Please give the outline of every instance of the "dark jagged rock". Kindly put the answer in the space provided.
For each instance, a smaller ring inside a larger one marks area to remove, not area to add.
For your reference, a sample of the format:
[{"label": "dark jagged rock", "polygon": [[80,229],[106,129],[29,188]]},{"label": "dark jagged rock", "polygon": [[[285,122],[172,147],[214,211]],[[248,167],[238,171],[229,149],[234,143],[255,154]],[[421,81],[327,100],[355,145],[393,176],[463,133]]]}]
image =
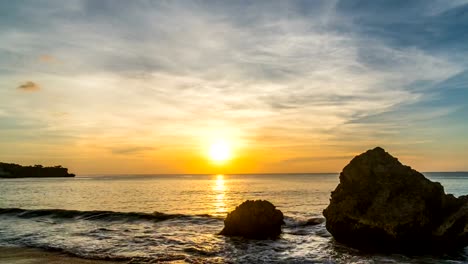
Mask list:
[{"label": "dark jagged rock", "polygon": [[43,167],[42,165],[26,166],[22,166],[17,164],[1,163],[0,161],[0,178],[15,178],[38,177],[73,177],[76,175],[68,173],[68,169],[61,166],[47,167]]},{"label": "dark jagged rock", "polygon": [[449,194],[445,194],[441,184],[427,179],[420,173],[408,166],[403,165],[395,158],[381,148],[377,147],[354,158],[343,170],[340,175],[340,182],[336,189],[332,192],[330,204],[323,212],[326,219],[326,228],[334,237],[338,241],[356,247],[375,250],[420,252],[421,251],[446,250],[466,246],[468,242],[468,196],[457,198]]},{"label": "dark jagged rock", "polygon": [[283,213],[279,210],[270,202],[262,200],[248,200],[236,207],[236,209],[228,214],[224,222],[225,227],[220,233],[221,235],[230,236],[239,236],[254,239],[262,239],[277,238],[281,233],[281,227],[284,223],[283,218]]}]

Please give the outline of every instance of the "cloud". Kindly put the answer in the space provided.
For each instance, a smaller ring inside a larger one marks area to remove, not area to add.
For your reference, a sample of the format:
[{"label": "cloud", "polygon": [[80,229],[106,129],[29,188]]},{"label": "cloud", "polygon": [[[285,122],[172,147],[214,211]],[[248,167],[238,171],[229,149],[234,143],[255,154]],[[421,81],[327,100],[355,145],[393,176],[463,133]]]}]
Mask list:
[{"label": "cloud", "polygon": [[53,63],[57,62],[57,59],[53,56],[45,54],[40,56],[39,57],[39,61],[46,63]]},{"label": "cloud", "polygon": [[31,92],[39,91],[41,89],[39,85],[31,81],[28,81],[24,83],[17,87],[17,89],[24,91]]},{"label": "cloud", "polygon": [[128,146],[126,147],[121,147],[111,148],[111,152],[114,154],[125,155],[132,155],[141,154],[146,152],[155,150],[155,148],[151,147],[132,146]]},{"label": "cloud", "polygon": [[468,25],[465,14],[468,9],[468,1],[464,0],[456,1],[443,1],[437,0],[429,2],[425,1],[370,1],[351,0],[347,1],[340,1],[337,7],[337,13],[343,15],[349,22],[344,28],[372,38],[377,38],[383,41],[388,45],[401,48],[412,47],[442,54],[451,57],[457,57],[458,52],[467,52],[468,50],[464,43],[468,40],[468,36],[464,30]]},{"label": "cloud", "polygon": [[341,156],[327,156],[307,157],[300,157],[289,159],[287,159],[280,162],[284,163],[300,163],[317,162],[321,161],[340,160],[349,160],[354,157],[352,156],[354,155],[345,155]]},{"label": "cloud", "polygon": [[[294,2],[276,3],[270,7],[260,3],[206,5],[202,2],[164,4],[140,2],[132,4],[118,3],[119,8],[103,3],[96,6],[89,2],[63,10],[64,14],[47,22],[47,31],[39,30],[38,34],[30,33],[31,29],[23,28],[17,32],[7,32],[4,46],[17,53],[38,52],[34,48],[24,47],[21,43],[47,43],[48,48],[40,44],[38,48],[44,48],[61,57],[67,57],[67,64],[53,72],[64,77],[83,78],[100,75],[115,79],[122,84],[114,89],[116,93],[124,89],[129,102],[141,100],[164,106],[177,105],[178,112],[190,113],[195,111],[206,118],[229,117],[269,118],[271,123],[276,123],[280,117],[301,119],[313,126],[317,124],[306,118],[320,112],[328,124],[337,125],[355,117],[385,111],[405,103],[413,103],[426,97],[425,91],[416,92],[408,90],[408,86],[419,80],[437,82],[457,72],[460,68],[445,57],[429,53],[424,50],[392,45],[377,34],[369,36],[361,31],[358,21],[351,20],[354,9],[344,8],[340,0],[336,5],[318,1],[313,6]],[[41,9],[44,13],[23,6],[24,12],[34,12],[29,19],[39,20],[57,9]],[[217,111],[205,111],[203,107],[213,100]],[[348,34],[338,30],[343,23],[352,27]],[[125,22],[113,19],[115,13],[125,15]],[[98,87],[91,92],[99,97],[104,89]],[[368,23],[377,23],[378,16],[371,16]],[[150,93],[153,97],[141,98],[143,93]],[[379,7],[368,2],[369,9]],[[88,30],[88,23],[93,23],[93,30]],[[144,80],[131,76],[146,76]],[[234,108],[230,106],[241,104],[245,106]],[[75,34],[65,34],[72,29]],[[45,71],[37,68],[31,71]],[[76,100],[84,97],[77,95]]]}]

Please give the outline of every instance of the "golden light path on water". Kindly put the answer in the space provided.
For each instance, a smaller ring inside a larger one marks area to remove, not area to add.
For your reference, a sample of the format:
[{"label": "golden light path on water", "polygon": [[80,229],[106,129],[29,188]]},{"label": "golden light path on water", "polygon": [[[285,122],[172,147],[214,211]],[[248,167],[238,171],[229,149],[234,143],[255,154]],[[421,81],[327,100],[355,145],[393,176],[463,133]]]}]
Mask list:
[{"label": "golden light path on water", "polygon": [[227,211],[227,210],[225,202],[225,196],[227,188],[225,184],[225,182],[224,175],[220,174],[216,176],[215,181],[212,188],[213,191],[215,196],[214,203],[214,210],[215,215],[224,216]]}]

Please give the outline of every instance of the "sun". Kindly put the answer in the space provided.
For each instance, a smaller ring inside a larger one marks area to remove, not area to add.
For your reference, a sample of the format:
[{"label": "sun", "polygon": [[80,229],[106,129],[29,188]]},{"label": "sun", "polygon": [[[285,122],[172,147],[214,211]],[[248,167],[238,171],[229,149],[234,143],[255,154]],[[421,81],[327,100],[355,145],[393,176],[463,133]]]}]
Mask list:
[{"label": "sun", "polygon": [[208,155],[210,159],[211,160],[216,163],[223,163],[231,159],[231,147],[228,142],[227,142],[223,140],[219,140],[214,142],[210,145]]}]

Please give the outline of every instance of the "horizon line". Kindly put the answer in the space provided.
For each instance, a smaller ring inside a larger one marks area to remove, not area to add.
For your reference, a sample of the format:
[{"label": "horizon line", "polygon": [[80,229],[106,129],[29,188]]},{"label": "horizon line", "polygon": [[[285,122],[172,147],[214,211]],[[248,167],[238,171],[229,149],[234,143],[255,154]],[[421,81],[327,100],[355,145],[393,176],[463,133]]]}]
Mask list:
[{"label": "horizon line", "polygon": [[[180,176],[189,175],[198,176],[221,175],[296,175],[319,174],[341,174],[341,172],[289,172],[273,173],[264,172],[260,173],[133,173],[111,174],[106,173],[100,174],[101,173],[91,174],[76,174],[76,177],[97,176]],[[420,173],[424,174],[425,173],[468,173],[468,171],[425,171]]]}]

